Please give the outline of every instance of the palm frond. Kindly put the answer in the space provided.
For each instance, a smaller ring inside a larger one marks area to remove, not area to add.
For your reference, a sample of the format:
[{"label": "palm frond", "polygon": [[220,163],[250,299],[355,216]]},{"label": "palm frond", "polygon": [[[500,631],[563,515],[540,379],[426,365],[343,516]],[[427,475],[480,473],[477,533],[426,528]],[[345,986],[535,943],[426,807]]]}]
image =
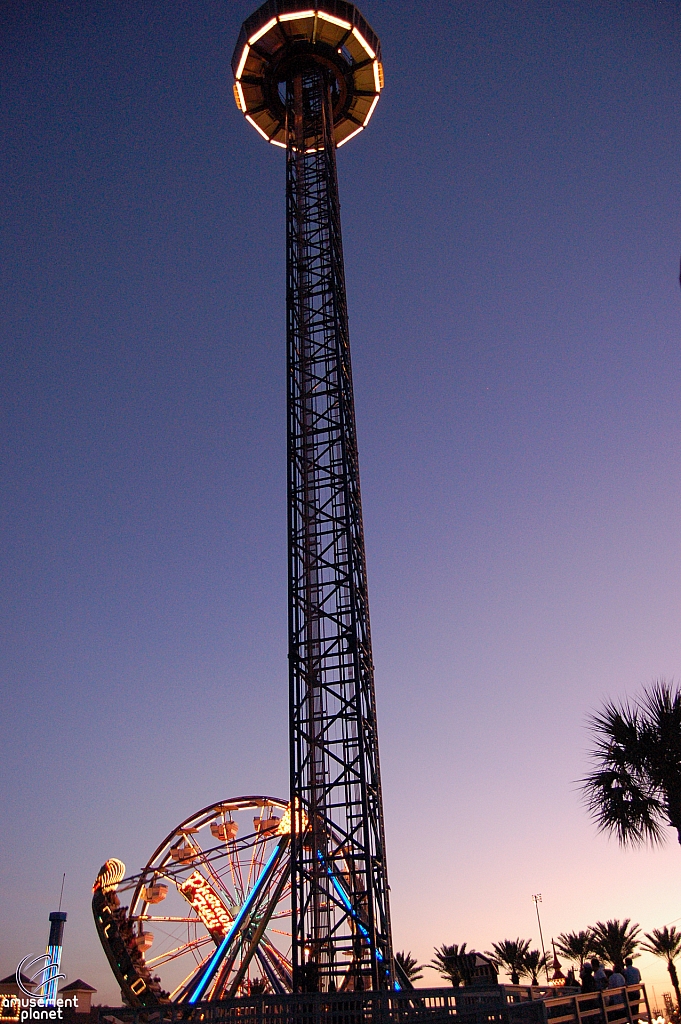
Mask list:
[{"label": "palm frond", "polygon": [[594,944],[595,952],[607,962],[612,964],[621,963],[629,956],[633,956],[639,944],[638,935],[641,927],[637,924],[632,924],[630,919],[619,920],[613,919],[606,922],[597,922],[593,929]]},{"label": "palm frond", "polygon": [[595,950],[593,933],[591,929],[587,929],[578,932],[560,933],[555,941],[556,948],[567,960],[578,963],[581,968],[586,960]]},{"label": "palm frond", "polygon": [[485,955],[489,957],[496,966],[504,967],[510,975],[526,976],[528,971],[524,961],[531,944],[531,940],[518,939],[510,940],[506,939],[498,943],[492,943],[493,951],[487,951]]},{"label": "palm frond", "polygon": [[399,951],[394,954],[395,961],[399,964],[407,978],[412,982],[422,979],[423,965],[418,964],[417,960],[411,955],[411,951]]},{"label": "palm frond", "polygon": [[523,957],[523,962],[527,976],[531,976],[533,984],[538,982],[538,974],[546,970],[549,964],[549,959],[547,955],[536,949],[534,950],[528,950]]},{"label": "palm frond", "polygon": [[[600,831],[614,834],[622,845],[657,845],[664,841],[664,826],[670,823],[670,791],[681,792],[681,693],[673,693],[659,684],[654,684],[637,704],[607,702],[599,713],[592,716],[588,721],[595,741],[590,754],[595,769],[581,781],[585,802]],[[673,767],[669,762],[669,748],[679,751]],[[661,738],[661,715],[664,720],[665,742]],[[671,717],[663,715],[672,707]]]},{"label": "palm frond", "polygon": [[672,963],[681,953],[681,932],[676,930],[675,926],[667,927],[665,925],[663,929],[655,929],[650,933],[645,933],[645,937],[648,941],[641,946],[642,949],[655,955],[666,959],[668,963]]},{"label": "palm frond", "polygon": [[444,978],[448,980],[455,986],[459,985],[463,979],[458,964],[460,958],[464,957],[466,950],[466,942],[460,945],[454,944],[449,945],[445,944],[434,950],[435,956],[428,966],[432,967]]}]

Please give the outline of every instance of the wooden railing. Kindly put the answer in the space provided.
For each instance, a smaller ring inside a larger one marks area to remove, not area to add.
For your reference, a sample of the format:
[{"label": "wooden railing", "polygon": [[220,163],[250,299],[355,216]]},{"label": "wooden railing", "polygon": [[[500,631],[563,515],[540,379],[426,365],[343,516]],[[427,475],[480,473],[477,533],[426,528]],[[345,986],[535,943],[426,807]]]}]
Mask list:
[{"label": "wooden railing", "polygon": [[555,988],[499,985],[487,987],[470,987],[328,994],[282,995],[262,995],[249,998],[189,1004],[164,1004],[154,1009],[100,1008],[99,1024],[227,1024],[231,1021],[235,1024],[640,1024],[652,1024],[644,985],[582,995],[575,989],[558,993]]},{"label": "wooden railing", "polygon": [[545,1001],[547,1024],[639,1024],[649,1024],[652,1020],[647,994],[643,984],[621,988],[607,989],[603,991],[590,993],[556,996]]}]

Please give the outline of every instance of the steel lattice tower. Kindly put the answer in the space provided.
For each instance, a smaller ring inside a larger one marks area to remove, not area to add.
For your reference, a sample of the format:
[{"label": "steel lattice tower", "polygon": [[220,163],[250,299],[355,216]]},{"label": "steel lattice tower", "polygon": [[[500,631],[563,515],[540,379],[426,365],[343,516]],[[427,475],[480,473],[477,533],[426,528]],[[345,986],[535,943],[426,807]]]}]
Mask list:
[{"label": "steel lattice tower", "polygon": [[383,83],[379,40],[354,6],[341,0],[326,0],[325,8],[312,10],[299,0],[269,0],[243,26],[232,63],[237,105],[263,137],[286,150],[289,631],[291,798],[294,809],[291,854],[294,988],[298,991],[389,988],[394,982],[365,559],[335,150],[369,123]]}]

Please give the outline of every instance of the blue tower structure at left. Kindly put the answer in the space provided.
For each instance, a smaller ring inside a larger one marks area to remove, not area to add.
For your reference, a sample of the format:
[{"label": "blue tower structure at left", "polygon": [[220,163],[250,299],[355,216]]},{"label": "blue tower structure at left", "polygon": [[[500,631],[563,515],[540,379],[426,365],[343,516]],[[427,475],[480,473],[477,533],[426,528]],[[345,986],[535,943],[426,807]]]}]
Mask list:
[{"label": "blue tower structure at left", "polygon": [[43,984],[45,1004],[53,1006],[56,1004],[58,980],[63,976],[60,972],[64,928],[67,917],[66,912],[58,911],[49,914],[50,928],[47,950],[46,949],[47,962],[45,978]]}]

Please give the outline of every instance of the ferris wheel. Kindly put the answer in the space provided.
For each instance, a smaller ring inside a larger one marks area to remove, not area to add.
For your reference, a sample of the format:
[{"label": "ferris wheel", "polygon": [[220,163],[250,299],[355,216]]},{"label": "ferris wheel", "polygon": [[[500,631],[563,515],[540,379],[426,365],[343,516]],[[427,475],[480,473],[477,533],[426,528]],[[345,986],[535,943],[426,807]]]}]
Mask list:
[{"label": "ferris wheel", "polygon": [[247,796],[214,803],[186,819],[162,841],[140,874],[126,876],[122,861],[108,860],[98,874],[93,891],[93,910],[100,939],[125,1000],[133,1006],[152,1006],[167,1002],[190,1003],[266,992],[283,993],[292,991],[290,882],[290,808],[286,801],[264,796]]}]

